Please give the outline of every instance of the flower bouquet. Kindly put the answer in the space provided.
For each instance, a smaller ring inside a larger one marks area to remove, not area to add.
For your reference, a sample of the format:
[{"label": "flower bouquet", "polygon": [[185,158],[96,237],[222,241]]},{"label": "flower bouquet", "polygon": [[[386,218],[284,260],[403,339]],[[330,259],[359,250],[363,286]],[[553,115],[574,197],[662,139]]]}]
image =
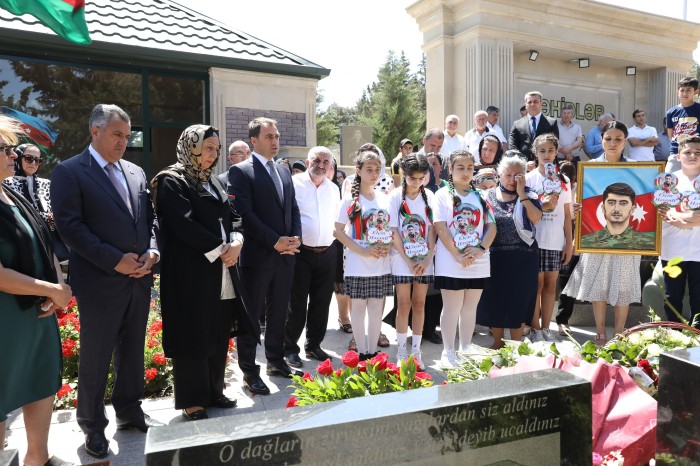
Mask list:
[{"label": "flower bouquet", "polygon": [[427,373],[418,371],[416,362],[411,355],[400,365],[388,362],[388,357],[386,353],[380,353],[376,356],[366,361],[360,361],[358,353],[354,351],[348,351],[342,357],[343,366],[334,369],[329,358],[317,365],[315,377],[307,372],[302,376],[292,376],[293,384],[289,386],[295,389],[288,401],[287,407],[301,406],[339,400],[413,389],[432,386],[431,376]]}]

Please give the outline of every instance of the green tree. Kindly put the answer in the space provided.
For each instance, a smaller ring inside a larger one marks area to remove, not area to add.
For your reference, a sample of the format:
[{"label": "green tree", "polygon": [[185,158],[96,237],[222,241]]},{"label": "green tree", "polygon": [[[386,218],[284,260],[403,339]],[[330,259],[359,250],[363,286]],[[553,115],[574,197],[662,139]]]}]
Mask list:
[{"label": "green tree", "polygon": [[424,81],[419,74],[415,75],[410,72],[410,64],[403,52],[398,57],[393,51],[389,51],[387,59],[378,72],[377,81],[367,88],[357,105],[360,124],[365,124],[372,127],[373,142],[386,154],[388,163],[396,153],[400,140],[407,137],[413,140],[420,137],[422,128],[425,124],[425,104],[421,101],[424,90]]},{"label": "green tree", "polygon": [[[332,103],[326,110],[317,110],[317,144],[323,146],[330,147],[340,142],[340,125],[351,125],[356,124],[357,118],[356,111],[356,107],[345,107],[341,106],[336,103]],[[317,96],[317,108],[323,101],[323,97],[320,92]]]}]

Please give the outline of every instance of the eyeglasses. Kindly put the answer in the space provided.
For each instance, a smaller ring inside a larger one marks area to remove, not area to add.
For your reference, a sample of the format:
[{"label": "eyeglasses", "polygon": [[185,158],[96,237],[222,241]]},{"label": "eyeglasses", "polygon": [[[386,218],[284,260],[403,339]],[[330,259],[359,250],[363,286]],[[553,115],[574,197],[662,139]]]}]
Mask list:
[{"label": "eyeglasses", "polygon": [[41,157],[33,157],[28,155],[24,155],[26,156],[23,156],[23,160],[28,164],[41,164],[43,161]]},{"label": "eyeglasses", "polygon": [[9,156],[13,154],[14,152],[14,146],[6,145],[0,145],[0,153],[4,151],[5,155]]}]

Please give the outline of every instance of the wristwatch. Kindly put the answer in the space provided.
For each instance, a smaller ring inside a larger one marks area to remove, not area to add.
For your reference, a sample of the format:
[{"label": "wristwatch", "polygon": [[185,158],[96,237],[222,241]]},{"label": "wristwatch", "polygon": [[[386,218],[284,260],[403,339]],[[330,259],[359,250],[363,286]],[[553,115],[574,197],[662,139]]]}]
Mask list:
[{"label": "wristwatch", "polygon": [[476,247],[480,248],[481,250],[485,252],[486,250],[485,246],[484,248],[482,244],[478,244]]}]

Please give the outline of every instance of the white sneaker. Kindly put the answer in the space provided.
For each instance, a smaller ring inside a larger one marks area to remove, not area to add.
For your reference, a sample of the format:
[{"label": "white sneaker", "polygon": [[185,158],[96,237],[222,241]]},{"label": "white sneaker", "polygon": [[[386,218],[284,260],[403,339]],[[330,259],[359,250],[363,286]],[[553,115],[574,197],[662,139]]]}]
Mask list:
[{"label": "white sneaker", "polygon": [[416,363],[417,369],[418,371],[422,371],[424,370],[424,366],[422,360],[422,353],[419,349],[419,351],[415,351],[411,353]]},{"label": "white sneaker", "polygon": [[443,349],[441,357],[441,365],[448,367],[455,367],[457,362],[457,357],[456,353],[454,349]]},{"label": "white sneaker", "polygon": [[545,341],[542,330],[537,330],[533,328],[530,333],[530,340],[534,343],[541,342]]},{"label": "white sneaker", "polygon": [[480,346],[473,343],[471,343],[462,348],[461,348],[460,352],[466,356],[471,356],[469,357],[485,355],[486,353],[483,347]]},{"label": "white sneaker", "polygon": [[523,335],[528,336],[526,335],[530,335],[530,334],[533,329],[528,325],[523,325]]},{"label": "white sneaker", "polygon": [[397,351],[397,363],[399,366],[408,358],[409,354],[407,351],[406,347],[399,347]]},{"label": "white sneaker", "polygon": [[541,333],[545,341],[550,342],[556,342],[558,341],[555,335],[551,333],[550,329],[548,328],[544,328]]}]

